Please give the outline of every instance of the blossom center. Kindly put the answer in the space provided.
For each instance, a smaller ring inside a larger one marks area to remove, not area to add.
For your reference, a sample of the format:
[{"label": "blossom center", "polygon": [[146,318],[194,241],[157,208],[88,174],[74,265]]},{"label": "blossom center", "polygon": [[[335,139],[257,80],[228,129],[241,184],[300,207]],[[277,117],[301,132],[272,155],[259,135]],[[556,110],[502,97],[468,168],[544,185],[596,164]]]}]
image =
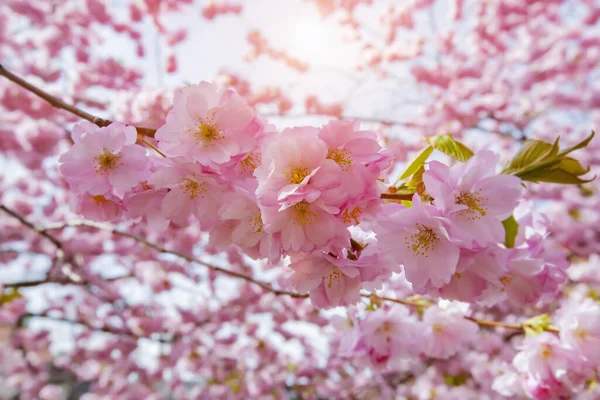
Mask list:
[{"label": "blossom center", "polygon": [[253,173],[256,168],[257,168],[258,164],[258,159],[259,155],[258,154],[254,152],[250,152],[241,162],[241,166],[243,170],[249,173]]},{"label": "blossom center", "polygon": [[577,328],[573,333],[574,337],[581,340],[586,340],[588,336],[590,336],[588,331],[582,328]]},{"label": "blossom center", "polygon": [[180,186],[183,192],[189,195],[190,199],[193,200],[199,197],[203,197],[206,190],[203,184],[197,182],[190,179],[185,179],[181,182]]},{"label": "blossom center", "polygon": [[485,216],[487,210],[484,205],[484,203],[488,198],[484,198],[480,195],[480,191],[474,193],[462,192],[457,196],[456,201],[457,204],[464,205],[469,208],[460,212],[464,215],[473,220],[481,219],[481,216]]},{"label": "blossom center", "polygon": [[503,285],[507,285],[510,284],[513,278],[512,275],[509,274],[504,276],[499,279],[500,281]]},{"label": "blossom center", "polygon": [[197,127],[199,128],[193,133],[198,141],[202,142],[203,145],[208,145],[217,140],[224,138],[222,131],[218,128],[216,124],[211,122],[208,122],[201,120],[201,124]]},{"label": "blossom center", "polygon": [[316,214],[311,208],[309,202],[303,201],[294,205],[294,213],[293,220],[296,225],[303,225],[312,224],[316,219]]},{"label": "blossom center", "polygon": [[300,184],[309,173],[307,169],[302,167],[290,167],[288,171],[288,172],[285,173],[286,178],[287,177],[290,184]]},{"label": "blossom center", "polygon": [[102,195],[97,195],[95,196],[91,196],[91,197],[95,202],[98,207],[99,205],[107,202],[107,199]]},{"label": "blossom center", "polygon": [[360,224],[358,219],[362,216],[363,210],[358,206],[356,206],[349,211],[348,207],[344,211],[341,216],[342,222],[346,223],[344,224],[350,224],[353,220],[356,225]]},{"label": "blossom center", "polygon": [[251,227],[255,233],[262,233],[263,231],[263,223],[260,211],[259,211],[255,213],[249,218],[249,222]]},{"label": "blossom center", "polygon": [[95,158],[97,163],[95,171],[100,174],[106,174],[113,170],[120,165],[119,162],[121,158],[121,154],[119,153],[114,154],[106,149],[103,149],[103,152]]},{"label": "blossom center", "polygon": [[332,286],[333,281],[337,281],[336,282],[342,279],[343,274],[341,272],[338,267],[333,267],[333,271],[329,274],[328,279],[328,288],[331,288]]},{"label": "blossom center", "polygon": [[330,159],[337,163],[343,170],[347,170],[352,164],[352,159],[348,150],[344,149],[338,149],[329,150],[327,155],[327,159]]},{"label": "blossom center", "polygon": [[419,231],[406,239],[405,245],[410,246],[417,256],[423,256],[428,257],[427,253],[434,250],[436,243],[439,239],[435,233],[432,229],[423,225],[416,225]]},{"label": "blossom center", "polygon": [[552,356],[553,352],[551,346],[547,344],[542,344],[541,347],[541,355],[543,359],[547,360]]},{"label": "blossom center", "polygon": [[444,326],[438,323],[434,323],[432,326],[432,328],[434,332],[439,334],[444,332]]}]

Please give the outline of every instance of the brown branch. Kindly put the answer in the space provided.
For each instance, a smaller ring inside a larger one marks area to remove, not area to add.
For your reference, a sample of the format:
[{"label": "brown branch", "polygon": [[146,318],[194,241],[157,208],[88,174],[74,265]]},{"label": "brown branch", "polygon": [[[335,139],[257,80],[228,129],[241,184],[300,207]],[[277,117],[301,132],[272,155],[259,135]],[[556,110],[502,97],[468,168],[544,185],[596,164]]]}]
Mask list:
[{"label": "brown branch", "polygon": [[[95,124],[100,127],[104,127],[110,125],[113,121],[97,117],[82,110],[72,105],[68,104],[60,99],[48,93],[11,72],[6,69],[0,64],[0,75],[5,77],[18,85],[34,94],[47,102],[53,107],[64,110],[70,113]],[[140,127],[135,127],[139,135],[144,136],[153,137],[156,131],[155,129]]]},{"label": "brown branch", "polygon": [[413,197],[413,194],[409,194],[389,193],[382,193],[380,197],[381,199],[398,200],[406,200],[411,201]]},{"label": "brown branch", "polygon": [[[180,337],[174,333],[172,339],[156,338],[149,336],[134,334],[134,333],[105,325],[95,326],[80,320],[74,320],[65,318],[55,317],[44,314],[25,313],[19,319],[23,321],[28,318],[41,318],[57,322],[62,322],[85,327],[91,330],[116,335],[129,337],[133,339],[146,339],[163,343],[171,343],[177,340]],[[209,321],[207,320],[202,322],[205,323]],[[21,322],[21,327],[23,326],[23,322]],[[159,333],[151,333],[155,335]]]},{"label": "brown branch", "polygon": [[39,228],[32,224],[19,214],[3,205],[0,204],[0,209],[14,218],[20,221],[22,224],[38,234],[44,237],[54,244],[57,249],[63,250],[63,246],[61,242],[53,236],[48,233],[42,229]]},{"label": "brown branch", "polygon": [[[256,285],[267,291],[272,293],[278,296],[282,295],[289,296],[293,298],[304,299],[309,297],[309,295],[277,289],[268,283],[257,280],[250,276],[223,268],[203,261],[176,251],[172,251],[153,243],[142,237],[126,232],[122,231],[110,226],[87,221],[73,221],[71,222],[65,222],[47,226],[40,230],[45,231],[63,229],[67,227],[90,227],[109,232],[115,235],[130,238],[140,243],[161,253],[174,255],[191,263],[202,265],[216,272],[219,272],[245,281]],[[412,307],[427,307],[431,305],[421,299],[397,299],[378,295],[374,293],[360,293],[361,297],[369,299],[376,302],[388,301]],[[515,324],[464,317],[483,327],[511,329],[524,331],[526,325],[522,324]],[[551,327],[545,330],[557,333],[556,329]]]}]

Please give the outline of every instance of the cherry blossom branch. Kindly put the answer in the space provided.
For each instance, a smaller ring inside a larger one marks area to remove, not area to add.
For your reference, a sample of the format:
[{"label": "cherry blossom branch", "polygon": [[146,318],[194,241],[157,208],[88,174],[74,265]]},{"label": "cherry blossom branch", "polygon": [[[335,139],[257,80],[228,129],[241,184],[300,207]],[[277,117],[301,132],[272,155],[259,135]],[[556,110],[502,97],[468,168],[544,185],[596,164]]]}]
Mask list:
[{"label": "cherry blossom branch", "polygon": [[[0,64],[0,76],[3,76],[49,103],[53,107],[64,110],[72,114],[91,122],[100,127],[104,127],[110,125],[113,121],[97,117],[69,104],[58,98],[48,93],[20,77],[9,71]],[[155,129],[140,127],[135,127],[139,135],[153,137],[156,131]]]},{"label": "cherry blossom branch", "polygon": [[[51,316],[44,314],[27,313],[22,315],[20,319],[23,321],[28,318],[41,318],[57,322],[62,322],[82,326],[94,331],[106,333],[114,335],[129,337],[133,339],[145,339],[162,343],[171,343],[179,339],[179,336],[175,333],[171,339],[158,338],[154,338],[150,336],[140,335],[108,326],[107,325],[95,326],[80,320],[76,320]],[[202,322],[204,323],[208,322],[208,320]],[[23,323],[21,323],[22,328]]]},{"label": "cherry blossom branch", "polygon": [[409,194],[391,193],[382,193],[380,196],[381,199],[396,200],[408,200],[408,201],[412,200],[413,194]]},{"label": "cherry blossom branch", "polygon": [[[202,265],[216,272],[219,272],[245,281],[256,285],[267,291],[279,296],[283,295],[301,299],[308,298],[309,294],[303,294],[274,288],[271,284],[257,280],[250,276],[223,268],[206,262],[191,256],[175,251],[169,250],[142,237],[117,229],[111,226],[82,220],[80,221],[63,222],[41,228],[42,231],[59,230],[68,227],[90,227],[109,232],[115,235],[130,238],[140,243],[161,253],[174,255],[189,262]],[[372,293],[360,293],[361,297],[370,299],[372,301],[377,302],[388,301],[412,307],[426,307],[430,305],[421,299],[399,299],[382,296]],[[525,331],[525,324],[515,324],[465,317],[483,327],[511,329]],[[557,333],[557,329],[550,327],[545,329],[546,331]]]},{"label": "cherry blossom branch", "polygon": [[201,260],[179,252],[166,249],[157,244],[151,242],[144,238],[115,228],[111,226],[87,221],[71,221],[49,225],[40,229],[45,232],[53,230],[59,230],[68,227],[89,227],[112,233],[112,234],[133,239],[138,242],[161,253],[174,255],[191,263],[202,265],[216,272],[222,273],[226,275],[241,279],[259,286],[264,289],[276,295],[285,295],[296,298],[307,298],[308,294],[302,294],[273,288],[270,284],[256,280],[250,276],[234,271],[211,264]]}]

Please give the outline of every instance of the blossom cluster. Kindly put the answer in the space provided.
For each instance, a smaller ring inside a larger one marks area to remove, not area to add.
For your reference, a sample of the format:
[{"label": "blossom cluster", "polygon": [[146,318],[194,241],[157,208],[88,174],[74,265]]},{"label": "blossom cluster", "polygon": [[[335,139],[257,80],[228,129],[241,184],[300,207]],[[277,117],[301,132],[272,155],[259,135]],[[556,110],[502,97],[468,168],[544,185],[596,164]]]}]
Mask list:
[{"label": "blossom cluster", "polygon": [[[173,108],[153,138],[138,139],[135,127],[114,123],[103,128],[83,121],[72,130],[73,147],[60,157],[60,170],[76,197],[76,210],[88,219],[116,222],[135,219],[145,221],[151,230],[162,233],[170,226],[184,228],[193,224],[209,234],[209,246],[224,250],[234,245],[252,259],[265,259],[273,265],[288,256],[291,272],[285,283],[299,292],[308,293],[313,304],[320,308],[357,305],[366,292],[380,289],[394,277],[405,282],[413,293],[440,299],[440,305],[423,304],[420,317],[403,306],[373,308],[359,320],[355,315],[337,322],[344,332],[339,355],[365,358],[372,367],[385,370],[401,364],[409,357],[451,358],[474,341],[479,329],[477,323],[469,319],[464,303],[486,308],[505,304],[511,307],[531,306],[550,301],[566,278],[567,258],[561,251],[547,244],[548,221],[531,214],[531,205],[522,201],[523,183],[518,176],[498,172],[499,155],[483,149],[451,165],[438,161],[422,162],[412,178],[418,180],[411,195],[394,198],[383,183],[394,162],[391,152],[382,147],[375,132],[360,129],[358,122],[333,120],[321,127],[301,126],[278,131],[259,115],[236,93],[204,82],[175,91]],[[595,326],[580,328],[582,312],[565,319],[561,340],[547,333],[525,341],[524,350],[515,357],[514,366],[521,372],[518,389],[540,398],[537,394],[568,383],[560,373],[546,366],[554,353],[564,355],[560,360],[573,360],[569,368],[574,374],[589,363],[584,356],[589,337],[595,338]],[[519,369],[532,362],[549,374],[532,375],[535,368]],[[507,392],[508,374],[498,381],[499,392]],[[514,222],[519,231],[509,232]]]},{"label": "blossom cluster", "polygon": [[382,204],[383,176],[393,162],[390,152],[380,146],[376,133],[360,129],[358,122],[334,120],[319,128],[307,126],[284,129],[281,133],[254,112],[238,94],[204,82],[177,90],[165,124],[155,132],[156,152],[149,155],[137,141],[136,128],[115,123],[103,128],[83,121],[72,130],[73,147],[61,156],[61,172],[77,196],[76,209],[87,218],[114,222],[125,218],[146,220],[150,228],[160,232],[170,224],[185,228],[192,217],[202,230],[210,233],[210,245],[223,250],[233,243],[252,258],[277,262],[283,256],[291,256],[289,285],[301,292],[309,292],[314,305],[324,308],[358,303],[361,289],[376,290],[396,272],[402,272],[415,293],[491,306],[505,300],[519,306],[533,305],[545,295],[551,296],[565,277],[566,259],[543,248],[545,232],[542,225],[525,229],[531,217],[523,216],[521,233],[514,248],[506,247],[503,221],[512,216],[521,198],[521,180],[515,176],[496,172],[499,155],[482,150],[466,161],[452,166],[432,160],[422,175],[422,189],[409,202]]}]

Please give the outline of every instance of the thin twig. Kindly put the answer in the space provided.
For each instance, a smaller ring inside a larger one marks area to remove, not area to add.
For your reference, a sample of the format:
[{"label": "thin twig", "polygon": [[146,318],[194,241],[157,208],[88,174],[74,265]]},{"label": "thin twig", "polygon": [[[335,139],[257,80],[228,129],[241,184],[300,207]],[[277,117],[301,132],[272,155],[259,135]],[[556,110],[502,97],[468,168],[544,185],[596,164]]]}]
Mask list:
[{"label": "thin twig", "polygon": [[[43,314],[26,313],[21,317],[23,320],[29,318],[41,318],[57,322],[62,322],[82,326],[95,331],[107,333],[120,336],[125,336],[134,339],[146,339],[163,343],[170,343],[176,340],[178,336],[173,333],[173,338],[169,340],[162,338],[155,339],[150,336],[140,335],[127,331],[105,325],[95,326],[80,320],[75,320],[51,316]],[[150,335],[159,333],[152,332]]]},{"label": "thin twig", "polygon": [[[69,222],[57,223],[40,229],[44,231],[63,229],[67,227],[90,227],[109,232],[116,235],[130,238],[140,243],[161,253],[174,255],[192,263],[196,263],[204,266],[214,271],[222,273],[243,280],[261,287],[261,288],[278,296],[283,295],[301,299],[307,298],[310,295],[276,289],[271,284],[257,280],[250,276],[223,268],[184,254],[179,252],[169,250],[156,244],[151,242],[144,238],[130,233],[122,231],[110,226],[86,221],[73,221]],[[408,299],[397,299],[378,295],[374,293],[360,293],[361,297],[370,299],[376,301],[388,301],[412,307],[428,307],[428,304],[419,299],[414,300]],[[483,327],[511,329],[524,331],[525,327],[523,324],[514,324],[464,317]],[[550,332],[559,332],[553,327],[545,329]]]},{"label": "thin twig", "polygon": [[[52,106],[56,108],[61,109],[95,124],[100,127],[104,127],[110,125],[113,121],[97,117],[72,105],[68,104],[62,100],[48,93],[9,71],[0,64],[0,75],[5,77],[18,85],[34,94],[47,102]],[[153,137],[156,131],[155,129],[140,127],[136,127],[138,134],[144,136]]]}]

